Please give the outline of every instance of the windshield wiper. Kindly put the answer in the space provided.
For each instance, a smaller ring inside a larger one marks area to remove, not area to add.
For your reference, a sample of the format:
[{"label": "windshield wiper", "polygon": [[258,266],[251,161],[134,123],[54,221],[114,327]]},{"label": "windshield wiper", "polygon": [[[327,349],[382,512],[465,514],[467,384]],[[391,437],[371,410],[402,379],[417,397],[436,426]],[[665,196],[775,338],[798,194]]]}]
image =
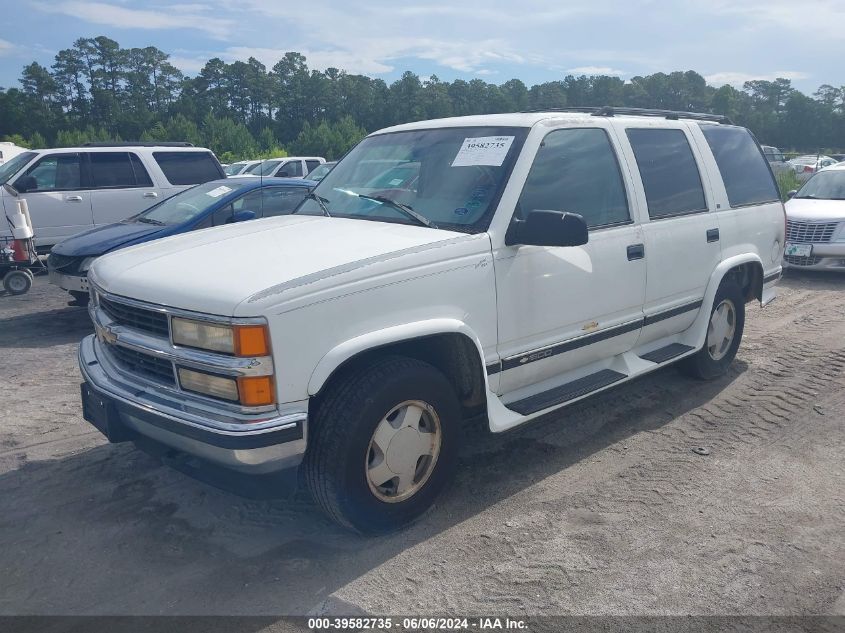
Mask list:
[{"label": "windshield wiper", "polygon": [[157,220],[145,217],[141,217],[137,219],[137,222],[142,223],[150,224],[160,226],[164,226],[165,224],[164,222]]},{"label": "windshield wiper", "polygon": [[[305,197],[305,199],[310,199],[315,200],[318,204],[322,212],[325,217],[332,217],[325,203],[327,199],[322,197],[317,194],[313,192],[309,192]],[[299,210],[297,207],[291,214],[296,214]]]},{"label": "windshield wiper", "polygon": [[358,197],[379,202],[387,205],[401,212],[421,225],[426,227],[435,229],[439,228],[436,224],[427,218],[413,210],[410,206],[403,204],[384,196],[373,196],[357,193]]}]

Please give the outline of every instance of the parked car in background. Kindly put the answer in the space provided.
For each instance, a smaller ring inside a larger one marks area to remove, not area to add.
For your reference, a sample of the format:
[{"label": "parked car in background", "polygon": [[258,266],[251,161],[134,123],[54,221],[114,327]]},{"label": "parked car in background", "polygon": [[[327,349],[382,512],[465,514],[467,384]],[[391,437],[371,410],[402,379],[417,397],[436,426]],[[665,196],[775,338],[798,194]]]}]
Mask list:
[{"label": "parked car in background", "polygon": [[[84,417],[114,442],[148,438],[198,458],[247,473],[265,474],[299,466],[316,502],[338,524],[371,534],[395,529],[422,515],[449,483],[461,453],[465,419],[485,419],[490,432],[501,432],[677,361],[693,376],[709,380],[727,373],[742,340],[746,302],[771,302],[780,276],[784,231],[784,208],[768,165],[751,133],[716,116],[609,108],[590,113],[537,112],[472,116],[410,123],[372,133],[349,152],[291,215],[174,237],[112,253],[94,262],[91,272],[93,334],[81,341],[79,352]],[[418,175],[380,184],[385,174],[412,167]]]},{"label": "parked car in background", "polygon": [[60,242],[53,247],[48,258],[49,281],[68,291],[79,305],[87,303],[88,293],[87,273],[95,258],[116,250],[160,238],[206,228],[260,218],[264,218],[287,214],[294,210],[316,183],[308,180],[267,178],[262,180],[228,179],[208,182],[183,191],[132,217],[116,223],[98,227]]},{"label": "parked car in background", "polygon": [[337,161],[331,161],[319,165],[314,169],[307,174],[308,179],[314,181],[318,182],[324,178],[331,170],[337,163]]},{"label": "parked car in background", "polygon": [[[112,223],[138,213],[188,187],[226,176],[212,151],[185,143],[134,143],[92,144],[80,147],[26,151],[0,167],[0,185],[9,184],[26,200],[35,231],[36,246],[43,251],[61,240],[96,226]],[[0,187],[0,205],[9,212],[16,199]],[[0,236],[8,235],[4,223],[0,223]]]},{"label": "parked car in background", "polygon": [[16,156],[27,151],[27,149],[19,146],[11,142],[0,142],[0,165],[10,160]]},{"label": "parked car in background", "polygon": [[836,164],[838,161],[829,156],[823,155],[803,155],[792,159],[786,162],[793,169],[799,181],[805,182],[817,171]]},{"label": "parked car in background", "polygon": [[286,158],[271,159],[260,161],[243,172],[238,176],[249,177],[274,177],[303,178],[312,170],[325,163],[325,159],[321,157],[284,157]]},{"label": "parked car in background", "polygon": [[813,270],[845,271],[845,164],[836,164],[820,171],[814,175],[796,192],[790,192],[790,198],[785,205],[787,216],[787,229],[784,259],[785,265]]},{"label": "parked car in background", "polygon": [[240,161],[232,163],[224,167],[224,171],[227,176],[236,176],[245,173],[262,162],[259,160],[251,160],[247,161]]},{"label": "parked car in background", "polygon": [[782,151],[778,148],[773,146],[762,145],[761,148],[773,172],[776,177],[791,171],[792,167],[788,165]]}]

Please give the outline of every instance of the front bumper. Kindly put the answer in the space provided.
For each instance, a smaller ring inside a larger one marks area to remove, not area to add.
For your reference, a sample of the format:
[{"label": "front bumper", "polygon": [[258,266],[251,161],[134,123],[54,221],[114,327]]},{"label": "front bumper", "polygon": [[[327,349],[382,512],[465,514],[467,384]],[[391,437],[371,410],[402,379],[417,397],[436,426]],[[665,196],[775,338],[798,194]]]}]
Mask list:
[{"label": "front bumper", "polygon": [[265,415],[254,423],[210,415],[177,396],[124,381],[95,336],[90,334],[79,345],[79,365],[84,381],[83,394],[85,418],[113,441],[123,441],[138,433],[177,450],[234,470],[258,474],[275,472],[299,466],[305,451],[304,431],[307,420],[306,411],[295,411],[272,416]]},{"label": "front bumper", "polygon": [[89,290],[88,280],[86,275],[73,275],[63,274],[54,269],[49,269],[49,282],[67,291],[78,292],[87,294]]},{"label": "front bumper", "polygon": [[845,272],[845,242],[827,242],[813,243],[812,255],[809,257],[799,257],[785,256],[783,263],[784,267],[803,270],[832,271]]}]

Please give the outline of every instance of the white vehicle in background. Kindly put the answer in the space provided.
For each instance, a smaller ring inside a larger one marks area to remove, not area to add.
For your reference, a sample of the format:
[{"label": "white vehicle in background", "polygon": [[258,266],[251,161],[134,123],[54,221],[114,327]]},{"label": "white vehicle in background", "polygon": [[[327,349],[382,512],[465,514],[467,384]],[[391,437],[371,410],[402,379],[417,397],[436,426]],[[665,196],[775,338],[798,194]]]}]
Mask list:
[{"label": "white vehicle in background", "polygon": [[298,178],[305,178],[309,172],[326,162],[324,158],[320,157],[283,157],[285,158],[270,159],[259,161],[240,174],[238,176],[247,177],[275,177]]},{"label": "white vehicle in background", "polygon": [[845,271],[845,162],[822,169],[797,191],[789,192],[790,198],[785,205],[787,216],[787,230],[784,263],[788,266],[810,270]]},{"label": "white vehicle in background", "polygon": [[27,148],[20,147],[11,142],[0,142],[0,165],[10,160],[21,153],[28,151]]},{"label": "white vehicle in background", "polygon": [[248,173],[250,169],[260,164],[263,161],[257,160],[249,160],[247,161],[238,161],[225,166],[223,167],[226,176],[236,176]]},{"label": "white vehicle in background", "polygon": [[[723,375],[733,361],[743,335],[745,303],[772,301],[781,272],[785,213],[771,172],[752,134],[716,116],[604,107],[596,111],[497,114],[415,122],[375,132],[358,144],[325,176],[292,215],[200,231],[121,250],[97,259],[89,272],[95,333],[82,341],[79,353],[84,417],[114,442],[144,438],[235,470],[260,474],[298,467],[318,504],[338,523],[369,534],[392,530],[422,515],[449,481],[458,461],[463,419],[483,417],[491,432],[501,432],[677,361],[692,375],[706,380]],[[359,167],[388,159],[405,172],[413,161],[414,177],[359,178]]]},{"label": "white vehicle in background", "polygon": [[803,155],[789,160],[787,163],[794,171],[797,178],[800,182],[805,182],[816,172],[827,167],[837,164],[838,161],[831,157],[823,155]]},{"label": "white vehicle in background", "polygon": [[[224,177],[223,170],[213,153],[207,149],[194,147],[187,143],[92,143],[76,148],[60,148],[25,151],[0,167],[0,185],[10,185],[26,200],[36,235],[36,247],[43,250],[70,236],[93,227],[113,223],[137,214],[158,202],[190,186]],[[0,188],[0,206],[9,210],[16,200],[5,188]],[[8,235],[0,224],[0,236]]]}]

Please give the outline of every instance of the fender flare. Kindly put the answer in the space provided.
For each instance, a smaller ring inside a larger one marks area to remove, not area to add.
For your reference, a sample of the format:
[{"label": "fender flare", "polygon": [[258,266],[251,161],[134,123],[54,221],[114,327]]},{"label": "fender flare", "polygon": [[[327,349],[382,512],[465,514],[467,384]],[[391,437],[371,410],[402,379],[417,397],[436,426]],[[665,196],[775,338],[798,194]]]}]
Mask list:
[{"label": "fender flare", "polygon": [[[475,345],[481,368],[485,367],[483,349],[475,332],[465,323],[457,319],[449,318],[438,318],[401,324],[365,333],[340,343],[330,350],[322,357],[313,371],[309,380],[307,392],[309,397],[318,393],[333,373],[344,363],[360,353],[388,345],[439,334],[462,334],[468,337]],[[486,371],[482,371],[485,389],[489,389]]]}]

